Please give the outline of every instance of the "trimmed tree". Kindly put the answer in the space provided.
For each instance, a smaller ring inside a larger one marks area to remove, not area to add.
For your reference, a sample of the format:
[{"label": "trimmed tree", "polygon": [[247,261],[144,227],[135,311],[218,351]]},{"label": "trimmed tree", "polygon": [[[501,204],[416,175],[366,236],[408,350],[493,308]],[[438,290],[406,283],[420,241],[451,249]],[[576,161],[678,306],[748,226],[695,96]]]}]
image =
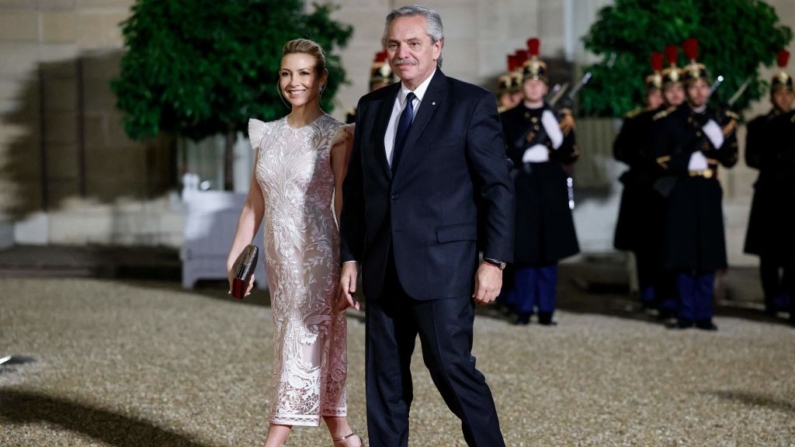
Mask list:
[{"label": "trimmed tree", "polygon": [[152,138],[161,133],[177,134],[195,140],[218,134],[226,135],[224,166],[224,189],[232,190],[233,148],[238,131],[245,131],[249,117],[272,120],[284,115],[288,110],[278,94],[277,75],[283,45],[289,40],[301,37],[313,39],[326,51],[329,82],[320,104],[325,110],[332,112],[333,98],[340,84],[347,82],[340,59],[335,50],[344,47],[352,34],[352,27],[332,20],[333,5],[314,5],[313,11],[306,14],[302,0],[138,0],[132,8],[132,16],[121,24],[126,52],[122,58],[120,76],[110,84],[117,97],[117,107],[124,113],[123,122],[126,133],[134,140]]},{"label": "trimmed tree", "polygon": [[[781,24],[774,8],[760,0],[616,0],[614,5],[605,7],[599,11],[597,20],[583,39],[586,49],[601,57],[603,61],[583,68],[594,73],[590,84],[580,92],[579,105],[584,114],[594,116],[619,117],[644,102],[644,77],[651,73],[650,56],[652,52],[662,52],[666,45],[673,44],[680,45],[685,39],[693,37],[698,39],[700,47],[698,61],[705,64],[712,78],[723,75],[724,81],[712,99],[723,105],[750,77],[748,89],[732,107],[738,111],[747,108],[751,102],[762,97],[767,90],[768,81],[759,77],[758,70],[760,63],[769,66],[775,62],[778,50],[787,46],[793,37],[791,29]],[[680,51],[679,67],[690,63]]]}]

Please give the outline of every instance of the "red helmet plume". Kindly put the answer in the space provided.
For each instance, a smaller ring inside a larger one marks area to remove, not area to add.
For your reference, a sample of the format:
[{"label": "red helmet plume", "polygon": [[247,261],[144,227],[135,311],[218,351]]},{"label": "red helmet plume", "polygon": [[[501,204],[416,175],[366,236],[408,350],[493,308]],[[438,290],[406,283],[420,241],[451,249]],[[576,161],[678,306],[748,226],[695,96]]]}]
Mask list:
[{"label": "red helmet plume", "polygon": [[662,70],[663,66],[663,54],[658,52],[655,52],[651,54],[651,62],[652,68],[654,72],[658,72]]},{"label": "red helmet plume", "polygon": [[517,50],[516,53],[517,65],[518,67],[523,65],[529,58],[529,54],[528,50]]},{"label": "red helmet plume", "polygon": [[665,55],[669,65],[673,66],[677,65],[678,57],[679,48],[675,45],[668,45],[665,49]]},{"label": "red helmet plume", "polygon": [[688,38],[690,39],[685,40],[683,44],[683,48],[686,55],[691,62],[697,60],[698,54],[698,43],[697,39],[693,38]]},{"label": "red helmet plume", "polygon": [[526,45],[527,43],[528,53],[529,57],[539,56],[540,42],[541,41],[537,38],[531,38],[527,40]]},{"label": "red helmet plume", "polygon": [[790,56],[790,52],[784,49],[781,49],[778,53],[778,66],[783,69],[786,67],[789,61]]}]

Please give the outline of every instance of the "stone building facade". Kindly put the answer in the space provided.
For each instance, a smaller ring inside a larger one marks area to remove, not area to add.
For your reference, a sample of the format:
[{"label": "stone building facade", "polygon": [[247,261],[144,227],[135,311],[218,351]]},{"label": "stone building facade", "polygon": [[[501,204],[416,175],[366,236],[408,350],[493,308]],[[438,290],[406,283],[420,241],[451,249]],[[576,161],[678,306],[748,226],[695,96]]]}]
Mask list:
[{"label": "stone building facade", "polygon": [[[169,191],[179,169],[206,172],[212,178],[218,145],[212,140],[196,144],[180,142],[180,149],[190,155],[178,164],[168,141],[132,142],[125,136],[108,82],[117,72],[123,44],[118,24],[128,17],[133,0],[0,0],[0,246],[16,243],[59,244],[134,244],[180,246],[182,238],[182,211],[177,191]],[[435,0],[422,3],[439,11],[445,24],[444,73],[490,88],[505,66],[505,54],[523,46],[527,37],[540,37],[542,57],[568,61],[576,66],[593,61],[580,42],[599,10],[611,0]],[[609,147],[616,124],[609,120],[582,120],[578,129],[582,151],[590,151],[579,165],[576,180],[580,186],[598,186],[599,194],[582,194],[575,212],[580,240],[585,251],[602,252],[610,250],[620,190],[616,180],[623,168],[610,159]],[[354,26],[354,34],[342,57],[352,83],[340,89],[334,116],[341,117],[366,91],[368,71],[374,53],[379,50],[385,16],[391,9],[415,2],[392,0],[334,0],[340,7],[335,17]],[[752,264],[757,260],[741,254],[755,173],[741,164],[723,174],[727,231],[731,265]],[[244,140],[238,147],[236,188],[246,188],[252,160]],[[777,10],[782,22],[795,29],[795,2],[788,0],[767,0]],[[769,108],[764,100],[747,113],[748,118]]]}]

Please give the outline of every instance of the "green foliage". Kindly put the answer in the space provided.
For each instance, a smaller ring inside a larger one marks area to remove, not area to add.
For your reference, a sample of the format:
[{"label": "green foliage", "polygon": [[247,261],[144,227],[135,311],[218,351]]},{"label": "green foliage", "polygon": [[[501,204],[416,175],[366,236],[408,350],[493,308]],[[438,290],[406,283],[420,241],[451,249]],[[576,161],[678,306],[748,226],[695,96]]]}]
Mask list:
[{"label": "green foliage", "polygon": [[333,98],[340,84],[347,82],[341,62],[335,51],[346,44],[352,34],[352,28],[331,19],[333,5],[314,5],[314,12],[305,13],[302,0],[138,0],[132,9],[133,15],[121,25],[127,52],[121,62],[121,75],[110,84],[117,96],[117,107],[124,112],[124,123],[127,134],[134,139],[153,137],[162,131],[178,133],[189,138],[197,139],[234,130],[245,130],[248,118],[255,117],[267,121],[283,116],[289,111],[278,96],[277,75],[283,45],[289,40],[302,37],[317,41],[326,51],[329,80],[321,105],[327,112],[333,109]]},{"label": "green foliage", "polygon": [[[605,7],[599,11],[597,20],[583,39],[586,49],[604,58],[601,62],[583,69],[593,71],[591,83],[580,92],[579,103],[582,111],[588,115],[619,117],[643,103],[645,77],[651,73],[650,56],[651,52],[662,52],[667,44],[681,45],[686,38],[695,37],[699,42],[699,62],[705,64],[712,78],[723,75],[725,80],[713,97],[713,101],[725,103],[750,76],[752,81],[744,95],[732,107],[738,111],[747,108],[750,102],[763,96],[767,90],[768,81],[760,78],[757,70],[760,63],[769,66],[775,63],[777,51],[787,46],[793,37],[791,29],[780,24],[774,8],[759,0],[616,0],[614,6]],[[679,67],[689,63],[680,49]]]}]

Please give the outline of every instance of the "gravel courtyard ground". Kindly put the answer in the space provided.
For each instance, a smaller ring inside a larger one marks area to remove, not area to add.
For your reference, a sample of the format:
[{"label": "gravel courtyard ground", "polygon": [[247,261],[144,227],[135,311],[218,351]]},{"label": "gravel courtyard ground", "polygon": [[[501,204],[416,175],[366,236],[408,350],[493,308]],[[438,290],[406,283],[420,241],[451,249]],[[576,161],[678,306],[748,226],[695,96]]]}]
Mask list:
[{"label": "gravel courtyard ground", "polygon": [[[217,285],[184,292],[175,282],[0,277],[0,355],[29,356],[37,361],[0,366],[0,446],[92,446],[145,447],[160,446],[216,447],[261,446],[266,432],[272,350],[271,315],[264,292],[242,303],[228,300]],[[632,304],[606,295],[575,297],[575,288],[561,287],[562,303],[558,328],[516,327],[487,309],[476,320],[475,356],[495,395],[507,446],[795,446],[795,328],[757,316],[758,312],[722,312],[716,320],[720,332],[672,331],[629,309]],[[417,348],[414,363],[415,396],[410,446],[464,446],[459,425],[435,391]],[[351,425],[366,438],[364,390],[364,327],[360,314],[349,317],[349,409]],[[333,446],[325,429],[295,428],[288,446]]]}]

